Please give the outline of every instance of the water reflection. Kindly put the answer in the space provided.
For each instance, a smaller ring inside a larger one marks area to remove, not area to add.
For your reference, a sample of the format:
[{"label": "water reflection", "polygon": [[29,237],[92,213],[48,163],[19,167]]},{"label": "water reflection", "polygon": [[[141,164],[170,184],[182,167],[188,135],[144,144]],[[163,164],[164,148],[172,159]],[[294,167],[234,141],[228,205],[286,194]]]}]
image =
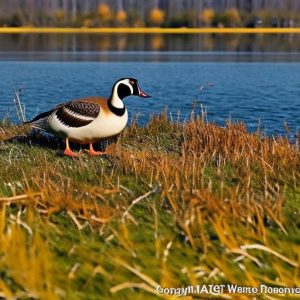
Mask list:
[{"label": "water reflection", "polygon": [[151,37],[151,41],[150,46],[151,50],[158,51],[163,49],[164,47],[164,36],[161,34],[156,34]]},{"label": "water reflection", "polygon": [[[300,35],[296,34],[64,34],[63,34],[0,34],[0,59],[20,59],[22,52],[24,55],[24,59],[48,59],[52,59],[99,60],[103,59],[103,52],[109,52],[112,56],[116,56],[120,59],[120,53],[113,52],[125,52],[124,61],[129,53],[137,51],[141,53],[150,51],[171,52],[184,52],[185,56],[189,52],[193,52],[201,54],[215,55],[219,53],[232,55],[237,53],[239,58],[243,53],[254,54],[260,53],[266,56],[270,53],[278,56],[279,53],[286,55],[277,60],[299,60],[300,40]],[[106,53],[105,56],[108,60],[116,58],[111,57]],[[164,60],[163,56],[156,55],[156,59],[160,59]],[[83,53],[91,53],[90,58]],[[78,52],[78,56],[73,54]],[[63,52],[68,55],[62,55]],[[191,56],[190,60],[194,60]]]}]

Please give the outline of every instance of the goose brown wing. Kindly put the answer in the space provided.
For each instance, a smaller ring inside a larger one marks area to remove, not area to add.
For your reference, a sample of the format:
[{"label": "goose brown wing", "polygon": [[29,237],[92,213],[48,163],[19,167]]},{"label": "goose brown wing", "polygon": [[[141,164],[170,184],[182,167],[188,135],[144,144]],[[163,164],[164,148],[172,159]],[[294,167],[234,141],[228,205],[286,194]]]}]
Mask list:
[{"label": "goose brown wing", "polygon": [[99,114],[100,110],[100,106],[96,103],[86,101],[82,101],[78,100],[79,101],[73,101],[60,106],[56,110],[54,114],[60,122],[66,126],[71,127],[80,127],[85,126],[91,123]]}]

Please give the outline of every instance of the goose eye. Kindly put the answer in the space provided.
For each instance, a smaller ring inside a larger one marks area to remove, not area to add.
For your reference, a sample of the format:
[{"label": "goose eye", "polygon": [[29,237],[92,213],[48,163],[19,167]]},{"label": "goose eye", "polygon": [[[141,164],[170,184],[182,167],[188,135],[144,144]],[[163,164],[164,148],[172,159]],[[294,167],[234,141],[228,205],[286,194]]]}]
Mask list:
[{"label": "goose eye", "polygon": [[129,80],[131,81],[128,82],[132,85],[134,85],[134,81]]}]

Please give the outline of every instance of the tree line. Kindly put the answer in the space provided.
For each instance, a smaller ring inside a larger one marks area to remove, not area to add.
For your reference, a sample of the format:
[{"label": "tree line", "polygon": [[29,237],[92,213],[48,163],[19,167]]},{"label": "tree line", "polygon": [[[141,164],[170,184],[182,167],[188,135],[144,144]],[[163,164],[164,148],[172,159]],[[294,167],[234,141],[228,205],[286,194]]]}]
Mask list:
[{"label": "tree line", "polygon": [[197,27],[201,26],[234,27],[242,26],[253,27],[259,26],[274,27],[290,27],[299,25],[300,1],[289,0],[187,0],[68,0],[1,0],[0,5],[0,26],[62,26],[88,27],[111,26],[132,26],[136,27],[149,26],[174,27]]}]

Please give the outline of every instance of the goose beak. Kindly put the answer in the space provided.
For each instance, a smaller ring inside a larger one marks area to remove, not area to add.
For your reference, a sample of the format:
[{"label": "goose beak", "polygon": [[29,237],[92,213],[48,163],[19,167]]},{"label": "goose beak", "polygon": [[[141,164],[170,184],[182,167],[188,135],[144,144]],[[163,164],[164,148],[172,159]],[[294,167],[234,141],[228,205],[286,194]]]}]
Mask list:
[{"label": "goose beak", "polygon": [[139,97],[148,98],[152,97],[151,96],[140,89],[139,90]]},{"label": "goose beak", "polygon": [[137,84],[138,92],[138,96],[144,98],[150,98],[151,96],[143,91],[140,87],[138,83]]}]

